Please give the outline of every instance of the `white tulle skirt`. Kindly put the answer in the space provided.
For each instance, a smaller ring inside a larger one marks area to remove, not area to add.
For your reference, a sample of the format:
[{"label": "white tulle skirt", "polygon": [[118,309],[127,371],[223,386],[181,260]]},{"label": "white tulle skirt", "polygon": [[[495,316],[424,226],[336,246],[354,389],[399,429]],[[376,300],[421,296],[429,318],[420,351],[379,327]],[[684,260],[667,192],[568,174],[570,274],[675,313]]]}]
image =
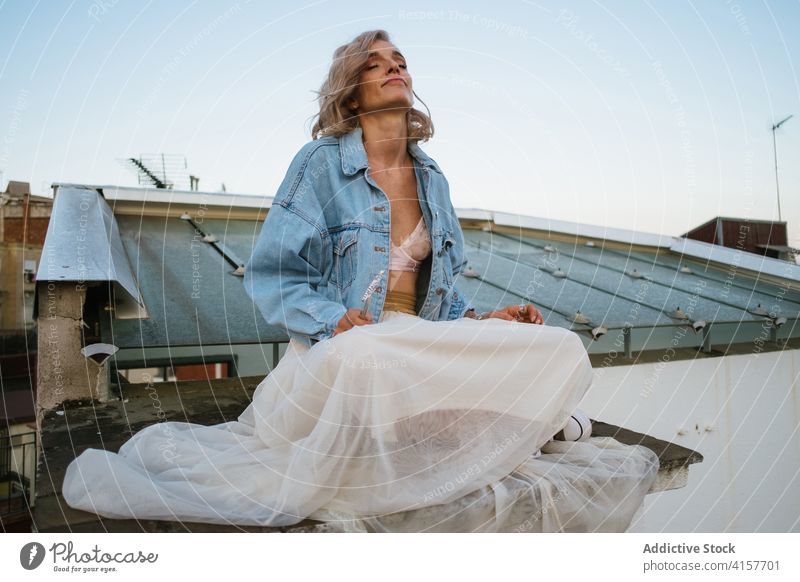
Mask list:
[{"label": "white tulle skirt", "polygon": [[257,387],[252,402],[235,421],[212,426],[166,421],[140,430],[115,453],[88,448],[69,465],[61,491],[69,506],[113,518],[159,519],[245,525],[287,526],[308,518],[333,522],[346,531],[625,531],[657,473],[658,457],[642,446],[625,446],[609,438],[592,437],[586,442],[551,442],[590,387],[593,373],[585,348],[576,334],[562,328],[496,319],[435,322],[397,311],[384,311],[380,323],[357,327],[308,348],[293,340],[276,368]]}]

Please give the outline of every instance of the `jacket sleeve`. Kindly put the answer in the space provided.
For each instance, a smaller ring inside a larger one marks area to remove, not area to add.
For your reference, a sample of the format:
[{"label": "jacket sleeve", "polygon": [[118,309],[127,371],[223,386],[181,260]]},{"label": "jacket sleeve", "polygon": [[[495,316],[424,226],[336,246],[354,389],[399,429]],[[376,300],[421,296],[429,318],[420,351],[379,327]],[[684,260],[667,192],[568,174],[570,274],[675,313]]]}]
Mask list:
[{"label": "jacket sleeve", "polygon": [[454,246],[455,252],[450,253],[452,264],[452,269],[454,280],[452,292],[452,300],[447,319],[450,320],[462,318],[465,312],[473,308],[457,285],[457,281],[461,271],[465,268],[468,263],[464,236],[456,213],[449,196],[449,185],[448,183],[446,195],[447,204],[453,226]]},{"label": "jacket sleeve", "polygon": [[276,197],[264,223],[250,260],[245,269],[244,283],[246,291],[254,301],[268,324],[285,329],[289,335],[301,335],[315,341],[330,338],[338,322],[347,310],[345,306],[322,295],[317,289],[322,282],[328,253],[332,253],[329,241],[312,221],[282,202]]},{"label": "jacket sleeve", "polygon": [[[450,309],[448,315],[448,320],[458,319],[464,316],[465,312],[473,308],[458,286],[456,282],[461,271],[467,265],[468,261],[465,251],[462,251],[463,260],[457,265],[454,263],[453,268],[454,282],[452,292],[452,300]],[[459,226],[457,240],[461,240],[463,250],[463,235]]]}]

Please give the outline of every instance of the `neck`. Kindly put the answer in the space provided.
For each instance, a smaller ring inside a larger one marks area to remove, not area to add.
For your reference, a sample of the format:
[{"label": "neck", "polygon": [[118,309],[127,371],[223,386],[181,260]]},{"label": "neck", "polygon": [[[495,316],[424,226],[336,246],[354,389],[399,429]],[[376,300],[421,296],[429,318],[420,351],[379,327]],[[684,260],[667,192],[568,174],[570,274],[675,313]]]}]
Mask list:
[{"label": "neck", "polygon": [[386,111],[384,112],[360,116],[360,125],[362,129],[362,137],[369,164],[374,169],[396,168],[410,165],[408,150],[408,136],[405,110],[400,113],[396,111]]}]

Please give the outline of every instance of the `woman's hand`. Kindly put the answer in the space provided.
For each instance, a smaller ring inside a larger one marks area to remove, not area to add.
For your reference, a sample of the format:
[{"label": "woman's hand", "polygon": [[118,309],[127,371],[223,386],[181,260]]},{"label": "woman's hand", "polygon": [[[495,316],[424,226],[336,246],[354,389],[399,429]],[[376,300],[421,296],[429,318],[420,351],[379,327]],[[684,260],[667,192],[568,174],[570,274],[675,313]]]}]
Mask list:
[{"label": "woman's hand", "polygon": [[357,325],[373,324],[373,319],[371,313],[367,312],[366,314],[366,318],[361,317],[361,308],[349,308],[339,321],[335,329],[332,334],[333,337],[339,333],[349,330]]},{"label": "woman's hand", "polygon": [[505,307],[501,310],[490,312],[489,316],[511,321],[517,321],[534,324],[543,324],[543,318],[540,311],[532,304],[513,304]]},{"label": "woman's hand", "polygon": [[518,321],[535,324],[543,324],[543,318],[541,312],[532,304],[513,304],[503,309]]}]

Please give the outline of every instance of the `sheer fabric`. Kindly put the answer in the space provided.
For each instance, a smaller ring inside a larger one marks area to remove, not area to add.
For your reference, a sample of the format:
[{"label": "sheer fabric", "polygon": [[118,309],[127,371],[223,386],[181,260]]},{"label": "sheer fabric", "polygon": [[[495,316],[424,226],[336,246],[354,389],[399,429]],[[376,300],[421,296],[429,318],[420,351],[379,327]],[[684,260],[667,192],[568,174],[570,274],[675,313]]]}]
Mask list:
[{"label": "sheer fabric", "polygon": [[414,230],[397,246],[391,241],[390,262],[390,271],[409,271],[418,272],[421,262],[431,253],[431,241],[423,218],[420,219]]},{"label": "sheer fabric", "polygon": [[157,423],[138,432],[115,453],[89,448],[69,465],[61,492],[70,506],[114,518],[160,519],[270,526],[293,525],[307,517],[333,522],[350,531],[624,531],[655,477],[659,461],[648,448],[623,446],[612,439],[593,438],[575,443],[550,441],[579,403],[592,381],[592,368],[578,335],[561,328],[492,319],[435,322],[397,311],[384,311],[380,323],[354,328],[308,348],[293,340],[277,367],[259,384],[251,403],[236,421],[210,426],[176,422]]}]

